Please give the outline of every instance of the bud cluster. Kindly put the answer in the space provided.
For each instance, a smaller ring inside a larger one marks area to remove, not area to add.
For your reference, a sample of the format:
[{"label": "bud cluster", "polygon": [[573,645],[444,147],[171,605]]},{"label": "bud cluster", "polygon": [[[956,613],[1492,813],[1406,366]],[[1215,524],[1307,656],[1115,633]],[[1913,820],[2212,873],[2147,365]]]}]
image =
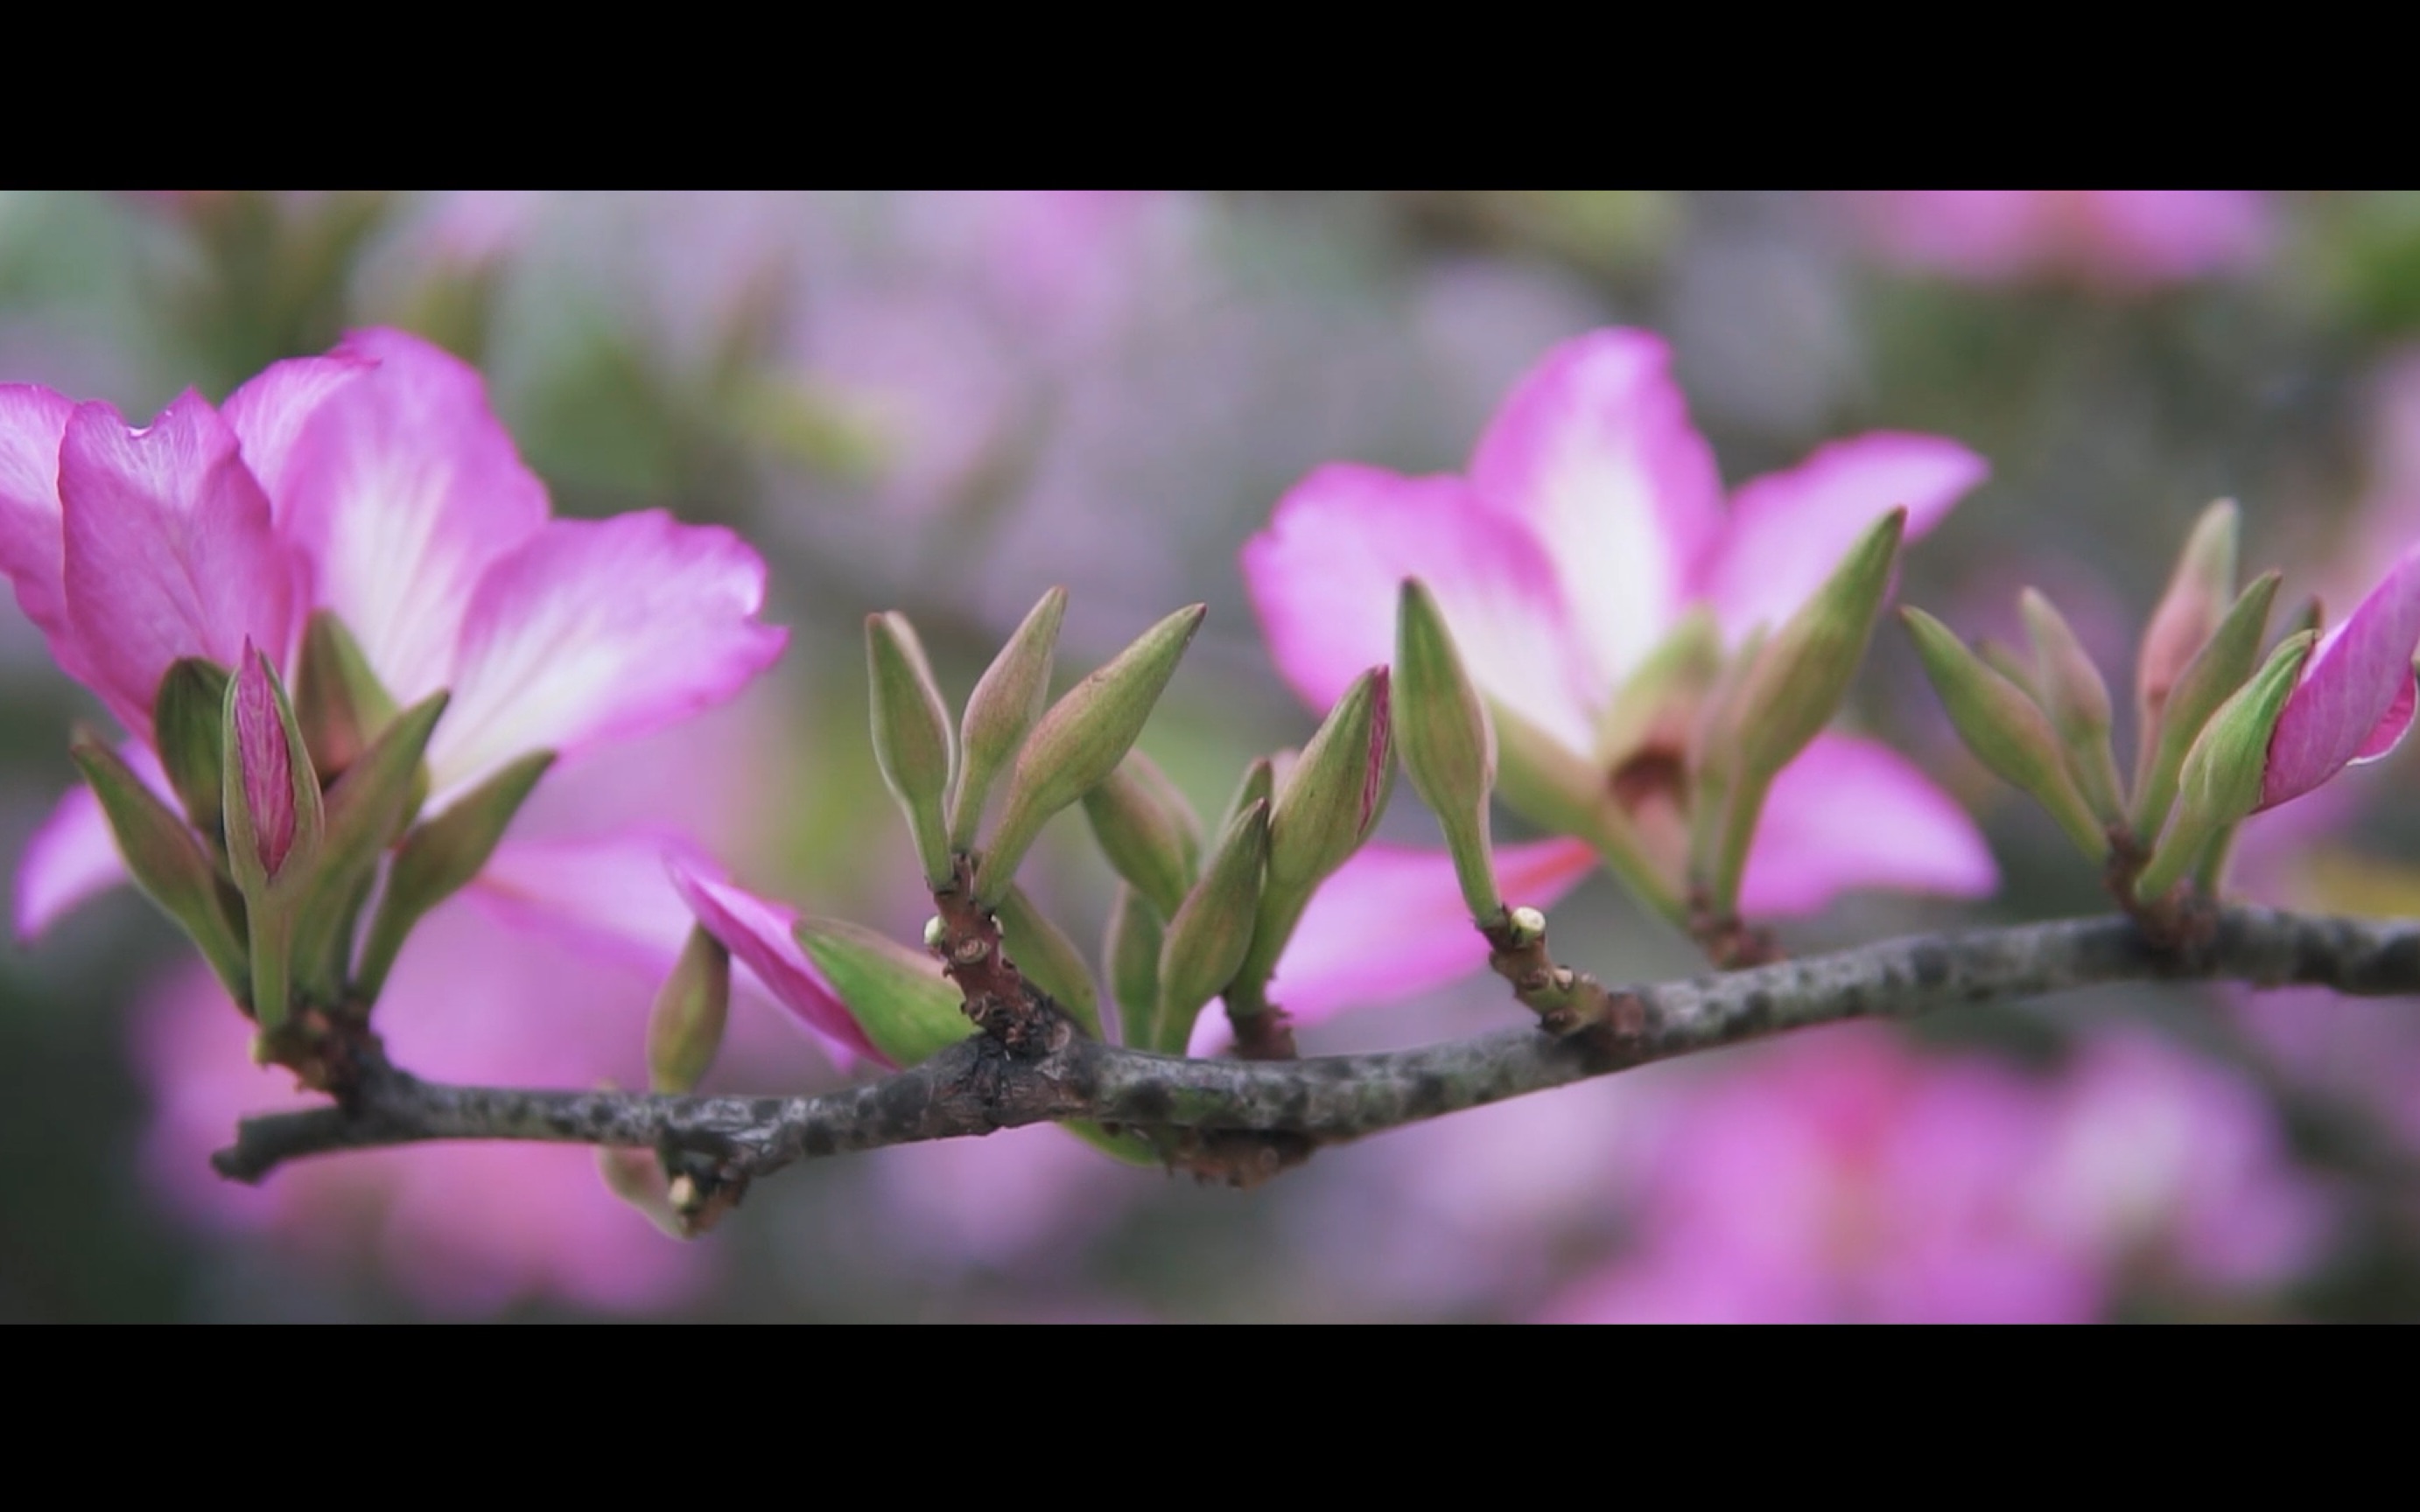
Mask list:
[{"label": "bud cluster", "polygon": [[70,751],[99,800],[135,880],[193,938],[230,994],[271,1041],[303,1006],[356,1018],[366,1014],[413,925],[477,872],[552,756],[541,751],[509,765],[426,822],[416,822],[429,789],[425,751],[449,700],[443,691],[398,711],[337,619],[322,610],[309,621],[291,692],[266,653],[247,642],[234,671],[194,656],[172,664],[156,694],[152,720],[167,786],[181,815],[101,739],[80,733]]},{"label": "bud cluster", "polygon": [[1913,608],[1902,612],[1926,671],[1965,744],[1990,771],[2036,798],[2088,859],[2110,868],[2113,882],[2129,906],[2156,903],[2190,874],[2214,888],[2236,825],[2263,805],[2273,737],[2314,649],[2316,628],[2300,626],[2262,653],[2281,574],[2266,573],[2237,591],[2238,521],[2235,504],[2220,501],[2199,517],[2144,635],[2136,674],[2136,751],[2131,779],[2121,779],[2113,743],[2111,694],[2066,621],[2046,597],[2029,588],[2020,602],[2032,656],[1991,644],[1972,650],[1938,621]]}]

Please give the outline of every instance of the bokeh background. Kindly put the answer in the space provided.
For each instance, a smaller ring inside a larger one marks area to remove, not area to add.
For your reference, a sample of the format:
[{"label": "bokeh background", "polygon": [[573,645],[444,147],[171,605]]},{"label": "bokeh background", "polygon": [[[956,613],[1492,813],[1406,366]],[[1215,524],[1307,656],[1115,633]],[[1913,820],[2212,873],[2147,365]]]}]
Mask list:
[{"label": "bokeh background", "polygon": [[[566,836],[634,814],[690,827],[757,889],[913,937],[927,911],[865,735],[861,617],[892,607],[914,618],[955,697],[1045,586],[1071,589],[1062,676],[1096,662],[1169,608],[1206,599],[1210,619],[1142,745],[1214,813],[1249,756],[1303,740],[1314,724],[1271,671],[1235,563],[1284,488],[1323,461],[1454,471],[1509,383],[1556,341],[1610,322],[1655,328],[1732,483],[1868,427],[1938,431],[1987,455],[1994,476],[1911,555],[1900,592],[1971,635],[2010,632],[2022,586],[2051,593],[2121,688],[2175,548],[2211,498],[2242,501],[2248,573],[2273,564],[2341,612],[2420,532],[2420,198],[2409,195],[1397,193],[0,193],[0,381],[38,382],[147,416],[189,384],[216,398],[274,358],[325,349],[351,324],[409,326],[479,363],[504,418],[566,514],[659,505],[740,530],[768,555],[789,655],[733,707],[551,779],[526,822]],[[766,1182],[707,1240],[680,1245],[608,1196],[584,1150],[467,1148],[334,1157],[238,1190],[204,1164],[238,1114],[288,1098],[162,919],[123,890],[0,952],[0,1317],[29,1319],[2397,1319],[2420,1316],[2420,1004],[2149,987],[1945,1014],[1909,1029],[1847,1026],[1633,1072],[1377,1138],[1246,1194],[1119,1166],[1052,1128],[808,1165]],[[413,1011],[388,1032],[514,1081],[637,1083],[648,981],[626,964],[535,947],[498,919],[463,910],[416,937],[389,1000]],[[1899,638],[1884,634],[1859,685],[1856,714],[1952,786],[1985,824],[2007,881],[1987,904],[1866,895],[1783,932],[1802,950],[1933,927],[2094,911],[2096,884],[2050,827],[1957,749]],[[2420,779],[2407,751],[2251,826],[2237,884],[2271,900],[2392,915],[2420,910]],[[0,855],[14,858],[70,780],[69,725],[100,716],[11,607],[0,609]],[[1558,953],[1615,980],[1694,971],[1693,953],[1600,877],[1557,911]],[[1489,979],[1309,1029],[1306,1051],[1406,1044],[1518,1020]],[[833,1086],[844,1076],[767,1001],[743,999],[711,1087],[765,1091]],[[1041,891],[1078,937],[1097,939],[1111,879],[1076,821],[1062,820],[1036,855]],[[1435,833],[1405,787],[1386,833]]]}]

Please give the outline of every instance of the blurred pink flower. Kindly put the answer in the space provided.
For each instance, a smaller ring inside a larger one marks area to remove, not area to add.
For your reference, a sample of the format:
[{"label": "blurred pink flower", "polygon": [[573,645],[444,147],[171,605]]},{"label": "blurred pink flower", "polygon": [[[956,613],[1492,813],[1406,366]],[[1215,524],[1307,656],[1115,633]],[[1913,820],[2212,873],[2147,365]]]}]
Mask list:
[{"label": "blurred pink flower", "polygon": [[[1639,733],[1620,749],[1605,749],[1600,719],[1661,641],[1693,610],[1711,612],[1727,645],[1788,617],[1816,590],[1856,537],[1895,506],[1909,508],[1909,534],[1922,534],[1986,475],[1984,460],[1956,442],[1916,434],[1873,433],[1824,446],[1794,470],[1750,480],[1727,500],[1711,449],[1691,424],[1663,341],[1645,332],[1608,329],[1557,347],[1515,386],[1479,441],[1467,475],[1412,478],[1353,463],[1322,467],[1290,491],[1243,553],[1243,569],[1280,670],[1312,707],[1325,709],[1363,668],[1390,660],[1399,583],[1417,574],[1435,592],[1473,679],[1502,722],[1517,720],[1572,762],[1599,770],[1642,828],[1662,823],[1673,796],[1657,783],[1679,764],[1668,732]],[[1872,742],[1836,733],[1821,735],[1776,780],[1746,869],[1742,908],[1758,915],[1813,913],[1847,888],[1884,886],[1969,896],[1991,891],[1997,874],[1972,820],[1907,762]],[[1334,926],[1297,932],[1295,952],[1388,962],[1388,993],[1440,983],[1484,960],[1462,929],[1405,933],[1385,909],[1334,905]],[[1462,918],[1459,895],[1444,854],[1381,850],[1355,859],[1328,886],[1341,898],[1385,895],[1396,914],[1422,897],[1422,917]],[[1506,856],[1532,873],[1516,902],[1547,903],[1593,866],[1590,844],[1571,839]],[[1349,973],[1316,984],[1280,965],[1275,986],[1291,1012],[1313,1017],[1361,997]],[[1367,918],[1382,934],[1350,938],[1352,920]]]},{"label": "blurred pink flower", "polygon": [[2149,1281],[2185,1291],[2254,1292],[2287,1282],[2310,1261],[2326,1234],[2327,1207],[2291,1168],[2267,1104],[2246,1085],[2140,1032],[2121,1031],[2088,1043],[2061,1075],[2037,1079],[1987,1057],[1920,1056],[1882,1029],[1861,1028],[1797,1039],[1707,1088],[1667,1123],[1636,1218],[1640,1235],[1629,1253],[1562,1296],[1546,1316],[1567,1321],[2082,1321],[2103,1316],[2133,1281]]},{"label": "blurred pink flower", "polygon": [[1884,256],[1900,264],[1978,284],[2068,278],[2111,289],[2141,288],[2247,270],[2261,261],[2274,239],[2270,207],[2259,194],[2245,191],[1882,191],[1855,196],[1855,208],[1867,236]]},{"label": "blurred pink flower", "polygon": [[[133,430],[105,403],[77,404],[45,388],[0,385],[0,566],[62,669],[95,691],[134,738],[128,757],[150,775],[150,706],[168,666],[192,655],[234,666],[247,640],[289,674],[307,614],[324,607],[345,623],[389,692],[407,706],[443,687],[454,697],[429,745],[433,813],[520,755],[547,748],[564,755],[661,727],[729,697],[778,656],[786,632],[756,623],[766,580],[762,559],[726,530],[680,525],[659,511],[595,521],[552,519],[542,483],[521,464],[473,370],[415,337],[377,330],[357,332],[329,356],[276,363],[215,409],[189,390],[148,428]],[[96,800],[83,788],[69,795],[30,849],[18,876],[17,927],[29,937],[90,891],[124,877]]]}]

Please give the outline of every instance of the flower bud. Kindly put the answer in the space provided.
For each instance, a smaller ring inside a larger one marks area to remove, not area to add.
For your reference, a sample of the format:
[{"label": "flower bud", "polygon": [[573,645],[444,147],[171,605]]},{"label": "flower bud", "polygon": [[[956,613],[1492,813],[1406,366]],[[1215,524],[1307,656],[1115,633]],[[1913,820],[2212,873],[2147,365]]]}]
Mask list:
[{"label": "flower bud", "polygon": [[2237,507],[2231,501],[2218,501],[2208,507],[2197,520],[2177,563],[2169,583],[2148,625],[2138,662],[2137,687],[2140,730],[2148,746],[2149,731],[2156,730],[2178,678],[2216,630],[2236,594],[2239,522]]},{"label": "flower bud", "polygon": [[1097,989],[1080,950],[1019,887],[1012,887],[997,911],[1004,950],[1024,978],[1056,1000],[1094,1040],[1102,1039]]},{"label": "flower bud", "polygon": [[2083,796],[2105,827],[2124,818],[2121,784],[2111,744],[2113,711],[2105,682],[2064,618],[2047,597],[2028,587],[2021,594],[2020,606],[2036,656],[2030,684],[2062,744],[2070,772]]},{"label": "flower bud", "polygon": [[244,945],[241,900],[232,895],[222,881],[216,865],[184,821],[172,811],[108,746],[87,732],[78,732],[70,753],[97,797],[130,872],[138,886],[179,925],[200,949],[234,1001],[249,1002],[251,974]]},{"label": "flower bud", "polygon": [[1014,758],[1043,712],[1067,596],[1064,588],[1053,587],[1043,595],[994,659],[968,699],[961,723],[961,760],[957,784],[952,798],[949,835],[954,850],[973,850],[992,782]]},{"label": "flower bud", "polygon": [[808,957],[877,1051],[895,1066],[906,1067],[921,1061],[976,1031],[963,1012],[963,996],[931,958],[850,922],[809,918],[799,920],[793,933]]},{"label": "flower bud", "polygon": [[946,709],[910,625],[896,612],[868,615],[866,626],[874,748],[882,775],[909,825],[929,888],[948,887],[954,876],[943,811],[956,759]]},{"label": "flower bud", "polygon": [[2317,638],[2314,632],[2301,631],[2280,643],[2258,671],[2212,713],[2181,764],[2176,810],[2136,883],[2136,898],[2148,902],[2164,895],[2199,859],[2213,839],[2255,810],[2259,804],[2272,735]]},{"label": "flower bud", "polygon": [[1257,802],[1228,826],[1205,867],[1203,874],[1168,926],[1158,965],[1159,999],[1156,1031],[1164,1038],[1188,1036],[1199,1011],[1234,979],[1251,943],[1268,846],[1268,806]]},{"label": "flower bud", "polygon": [[1419,579],[1406,579],[1399,593],[1394,670],[1401,706],[1398,721],[1403,759],[1417,792],[1440,821],[1466,903],[1475,918],[1491,918],[1503,909],[1490,848],[1489,802],[1496,777],[1495,724],[1469,677],[1433,594]]},{"label": "flower bud", "polygon": [[1392,787],[1391,677],[1385,667],[1368,669],[1346,689],[1279,787],[1270,813],[1267,859],[1250,948],[1236,976],[1258,985],[1267,980],[1316,889],[1360,848],[1375,826]]},{"label": "flower bud", "polygon": [[226,691],[223,711],[222,793],[232,869],[247,896],[277,879],[299,843],[307,851],[314,848],[324,818],[320,789],[285,690],[265,658],[247,640],[241,660]]},{"label": "flower bud", "polygon": [[2215,710],[2243,685],[2259,664],[2259,649],[2281,574],[2272,571],[2250,583],[2174,680],[2155,725],[2147,726],[2142,735],[2134,803],[2132,825],[2137,837],[2156,836],[2164,826],[2186,754]]},{"label": "flower bud", "polygon": [[1254,759],[1248,764],[1235,791],[1220,815],[1217,827],[1221,834],[1234,819],[1256,802],[1274,803],[1277,785],[1277,757],[1264,756]]},{"label": "flower bud", "polygon": [[1109,776],[1085,795],[1081,802],[1098,844],[1118,874],[1143,893],[1162,914],[1173,914],[1195,878],[1202,837],[1200,820],[1183,795],[1140,750],[1131,750]]},{"label": "flower bud", "polygon": [[355,992],[365,1001],[374,1003],[410,932],[430,910],[472,881],[486,866],[504,832],[555,758],[551,750],[527,754],[504,767],[434,818],[411,829],[398,847],[355,973]]},{"label": "flower bud", "polygon": [[1157,1030],[1158,964],[1165,935],[1164,922],[1151,903],[1130,885],[1121,884],[1115,893],[1106,929],[1103,955],[1106,975],[1120,1013],[1122,1042],[1132,1049],[1170,1052]]},{"label": "flower bud", "polygon": [[1748,780],[1766,782],[1795,759],[1834,717],[1863,658],[1881,606],[1891,585],[1908,513],[1900,507],[1869,527],[1814,594],[1766,640],[1741,688],[1742,773]]},{"label": "flower bud", "polygon": [[994,907],[1014,879],[1015,871],[1044,823],[1109,776],[1130,748],[1207,611],[1199,604],[1171,614],[1060,698],[1040,719],[1016,758],[1003,815],[984,854],[977,897],[980,906]]},{"label": "flower bud", "polygon": [[154,702],[153,720],[154,740],[163,768],[193,825],[212,849],[224,849],[224,714],[229,673],[206,658],[187,657],[175,662],[163,678]]},{"label": "flower bud", "polygon": [[1906,607],[1900,614],[1912,634],[1927,674],[1962,740],[1988,770],[2040,801],[2087,857],[2099,863],[2108,856],[2108,838],[2074,786],[2048,717],[2018,687],[1984,664],[1946,625],[1920,610]]},{"label": "flower bud", "polygon": [[1903,506],[1885,515],[1862,534],[1818,590],[1754,652],[1742,677],[1727,690],[1725,721],[1737,753],[1717,764],[1721,779],[1708,797],[1721,805],[1710,874],[1697,878],[1718,915],[1733,913],[1751,845],[1771,783],[1834,718],[1866,652],[1877,615],[1892,583],[1907,516]]},{"label": "flower bud", "polygon": [[343,773],[398,714],[397,705],[372,671],[353,637],[333,612],[321,609],[309,618],[298,660],[293,696],[304,740],[322,780],[332,781]]},{"label": "flower bud", "polygon": [[731,952],[701,925],[692,927],[684,949],[652,1006],[646,1031],[646,1054],[651,1088],[659,1093],[686,1093],[694,1089],[712,1065],[721,1045],[727,1021],[731,985]]},{"label": "flower bud", "polygon": [[264,1034],[282,1027],[290,1009],[295,958],[294,925],[315,867],[325,815],[320,789],[283,686],[262,654],[247,639],[223,708],[222,799],[229,868],[245,903],[252,1007]]}]

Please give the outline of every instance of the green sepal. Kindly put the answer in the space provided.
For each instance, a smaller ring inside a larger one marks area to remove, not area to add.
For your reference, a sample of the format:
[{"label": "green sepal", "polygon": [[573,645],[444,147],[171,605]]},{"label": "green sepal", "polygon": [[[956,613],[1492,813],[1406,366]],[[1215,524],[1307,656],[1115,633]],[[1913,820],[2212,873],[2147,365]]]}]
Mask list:
[{"label": "green sepal", "polygon": [[727,1023],[731,984],[731,952],[703,926],[692,927],[681,953],[652,1005],[646,1029],[646,1054],[651,1088],[658,1093],[686,1093],[694,1089],[716,1059]]},{"label": "green sepal", "polygon": [[1863,659],[1896,567],[1907,515],[1903,507],[1889,512],[1866,531],[1810,598],[1762,643],[1737,688],[1734,718],[1738,748],[1714,872],[1707,881],[1709,904],[1719,917],[1734,913],[1749,851],[1771,784],[1834,718]]},{"label": "green sepal", "polygon": [[1366,842],[1390,796],[1394,768],[1390,673],[1382,667],[1367,670],[1350,685],[1289,770],[1269,810],[1266,861],[1250,946],[1235,976],[1255,987],[1265,982],[1316,889]]},{"label": "green sepal", "polygon": [[225,854],[224,717],[230,673],[206,658],[187,657],[175,662],[163,677],[153,705],[154,742],[163,768],[192,826],[214,852]]},{"label": "green sepal", "polygon": [[1173,913],[1197,876],[1203,836],[1200,819],[1181,791],[1140,750],[1131,750],[1109,776],[1083,795],[1082,804],[1096,841],[1119,876],[1138,888],[1165,915]]},{"label": "green sepal", "polygon": [[303,738],[323,781],[332,781],[348,770],[397,716],[398,704],[375,674],[350,632],[332,611],[320,609],[309,617],[298,659],[293,694]]},{"label": "green sepal", "polygon": [[488,862],[510,822],[556,757],[552,751],[528,753],[504,766],[433,818],[410,829],[397,848],[385,887],[364,944],[352,988],[364,1002],[375,1002],[411,930],[429,911],[472,881]]},{"label": "green sepal", "polygon": [[1503,906],[1491,856],[1490,803],[1497,776],[1497,727],[1469,676],[1434,594],[1419,579],[1406,579],[1399,590],[1394,658],[1397,743],[1416,793],[1439,820],[1454,866],[1460,889],[1474,918],[1488,919],[1501,913]]},{"label": "green sepal", "polygon": [[2113,708],[2106,683],[2064,617],[2046,596],[2028,587],[2021,594],[2020,606],[2036,656],[2031,685],[2061,742],[2071,774],[2080,793],[2105,827],[2125,820],[2122,785],[2112,747]]},{"label": "green sepal", "polygon": [[2213,842],[2258,807],[2272,735],[2317,638],[2316,632],[2304,630],[2281,641],[2259,671],[2211,716],[2181,765],[2175,812],[2136,882],[2135,898],[2148,903],[2164,895],[2202,860]]},{"label": "green sepal", "polygon": [[[324,841],[295,923],[294,961],[306,966],[326,963],[324,979],[310,985],[325,990],[338,987],[364,887],[374,874],[380,858],[411,822],[427,791],[426,748],[451,699],[442,690],[393,717],[327,793]],[[522,764],[517,763],[482,786],[482,793],[510,779]],[[363,1004],[375,1000],[375,987],[365,993],[357,981],[353,987]],[[390,901],[396,892],[391,877],[388,892]],[[381,900],[380,918],[387,913],[388,901]],[[376,974],[382,984],[385,964]]]},{"label": "green sepal", "polygon": [[252,988],[240,902],[224,884],[215,862],[182,818],[170,810],[101,738],[79,730],[70,748],[70,755],[97,797],[130,872],[138,886],[193,939],[233,1000],[249,1008]]},{"label": "green sepal", "polygon": [[876,933],[847,921],[809,918],[799,919],[793,933],[814,965],[881,1055],[897,1067],[912,1066],[978,1031],[963,1011],[963,996],[929,955],[908,949]]},{"label": "green sepal", "polygon": [[1188,1034],[1200,1010],[1234,980],[1251,943],[1268,846],[1268,806],[1256,803],[1228,826],[1204,867],[1202,877],[1168,926],[1158,964],[1158,1005],[1156,1032],[1164,1038]]},{"label": "green sepal", "polygon": [[869,615],[865,621],[874,749],[883,777],[909,825],[928,887],[938,890],[950,885],[954,874],[945,812],[957,758],[947,711],[920,644],[906,618],[894,612]]},{"label": "green sepal", "polygon": [[1103,952],[1104,975],[1119,1011],[1122,1043],[1133,1049],[1167,1050],[1157,1031],[1158,992],[1158,964],[1165,938],[1165,924],[1155,906],[1130,885],[1121,884],[1114,896],[1106,927]]},{"label": "green sepal", "polygon": [[1044,710],[1067,595],[1063,587],[1047,590],[995,657],[969,697],[961,718],[959,773],[950,804],[949,840],[953,850],[972,850],[994,780],[1012,763]]},{"label": "green sepal", "polygon": [[2281,574],[2273,570],[2251,582],[2175,679],[2154,725],[2146,726],[2141,749],[2150,759],[2138,770],[2132,820],[2134,834],[2147,839],[2159,834],[2166,822],[2185,757],[2215,711],[2242,687],[2260,664],[2260,648]]},{"label": "green sepal", "polygon": [[1020,887],[1012,887],[996,913],[1005,952],[1025,978],[1059,1003],[1091,1039],[1102,1039],[1097,988],[1079,949]]},{"label": "green sepal", "polygon": [[2109,838],[2077,790],[2048,717],[2020,687],[1985,664],[1944,625],[1917,609],[1900,609],[1928,676],[1962,740],[1988,770],[2037,799],[2087,857],[2097,863],[2107,859]]},{"label": "green sepal", "polygon": [[[1249,762],[1227,805],[1221,810],[1215,827],[1216,832],[1223,833],[1235,818],[1256,802],[1274,803],[1276,792],[1276,762],[1273,757],[1261,756]],[[1172,907],[1163,913],[1172,913]]]},{"label": "green sepal", "polygon": [[1165,617],[1111,660],[1084,678],[1048,708],[1026,740],[1015,762],[1001,823],[986,845],[979,872],[976,901],[981,907],[995,907],[1043,825],[1109,775],[1131,748],[1206,613],[1206,606],[1195,605]]}]

